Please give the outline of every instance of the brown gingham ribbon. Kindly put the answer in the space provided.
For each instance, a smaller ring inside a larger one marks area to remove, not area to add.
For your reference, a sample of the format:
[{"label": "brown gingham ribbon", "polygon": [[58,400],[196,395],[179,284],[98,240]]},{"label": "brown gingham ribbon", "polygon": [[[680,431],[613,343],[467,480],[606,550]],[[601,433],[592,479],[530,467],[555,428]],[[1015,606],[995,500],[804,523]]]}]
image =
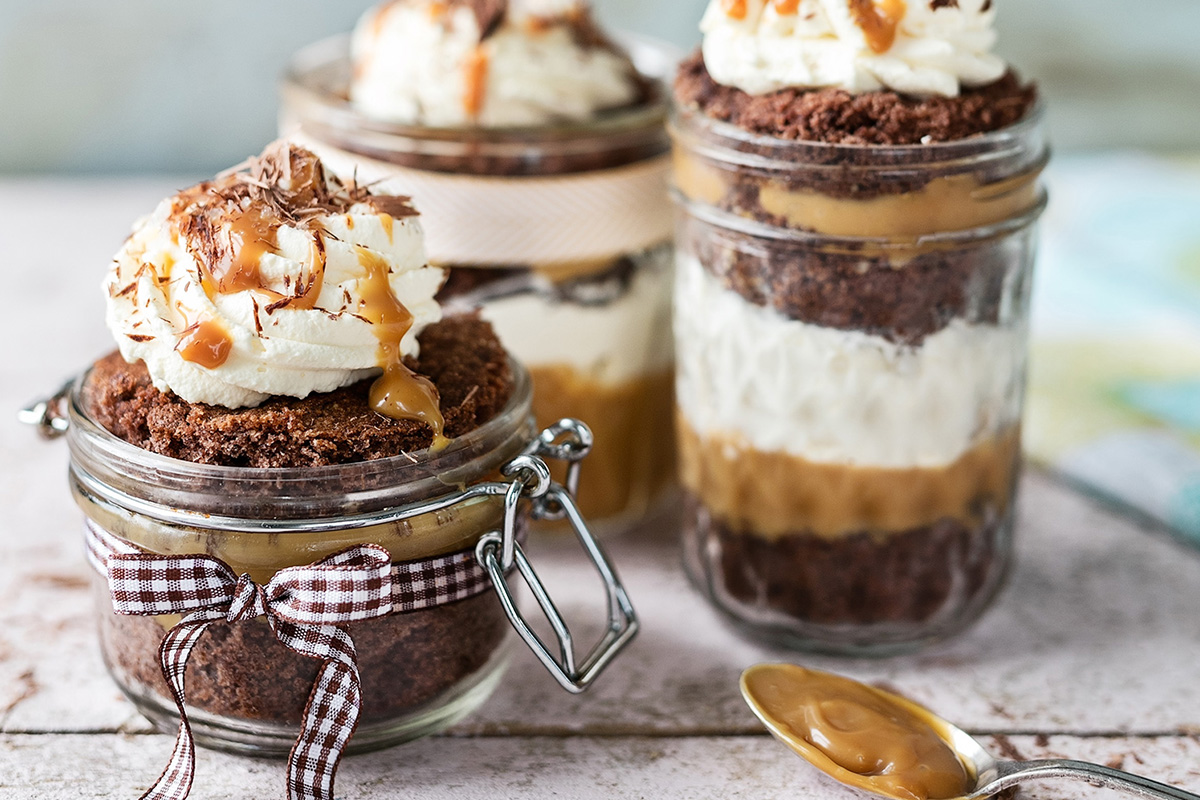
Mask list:
[{"label": "brown gingham ribbon", "polygon": [[227,564],[208,555],[152,555],[87,521],[85,532],[89,561],[107,579],[115,612],[128,615],[186,615],[165,635],[159,651],[162,670],[180,713],[180,728],[169,763],[156,783],[142,796],[142,800],[185,800],[191,788],[195,766],[195,748],[184,706],[184,681],[187,659],[208,625],[216,621],[241,622],[265,615],[277,639],[290,650],[323,661],[304,713],[300,734],[289,756],[287,788],[288,800],[333,800],[334,775],[346,744],[356,728],[361,702],[361,689],[354,644],[342,624],[449,603],[485,591],[490,581],[469,551],[393,565],[386,549],[375,545],[358,545],[305,566],[282,569],[263,587],[256,584],[246,575],[237,576]]}]

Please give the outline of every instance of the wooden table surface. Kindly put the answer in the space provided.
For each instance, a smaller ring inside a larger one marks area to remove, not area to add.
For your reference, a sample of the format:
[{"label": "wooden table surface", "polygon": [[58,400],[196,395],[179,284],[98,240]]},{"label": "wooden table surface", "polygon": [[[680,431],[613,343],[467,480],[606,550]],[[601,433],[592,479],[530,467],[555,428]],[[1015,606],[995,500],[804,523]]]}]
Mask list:
[{"label": "wooden table surface", "polygon": [[[607,541],[644,624],[640,636],[591,691],[579,697],[563,693],[528,652],[518,649],[501,688],[478,712],[446,734],[381,752],[345,759],[338,776],[338,799],[417,798],[835,798],[855,796],[820,777],[765,734],[740,700],[735,682],[741,669],[757,661],[787,659],[891,686],[982,737],[998,753],[1024,757],[1066,756],[1113,764],[1200,792],[1200,555],[1155,530],[1113,513],[1042,473],[1027,475],[1019,504],[1018,565],[995,607],[966,635],[917,655],[880,661],[806,657],[765,647],[736,636],[693,592],[682,575],[671,513]],[[153,733],[108,679],[96,646],[76,509],[67,495],[64,443],[44,443],[14,421],[16,408],[53,388],[109,346],[98,283],[131,222],[182,180],[0,181],[0,250],[5,256],[6,301],[0,323],[0,799],[136,797],[157,777],[170,752],[171,738]],[[283,763],[200,751],[194,798],[261,798],[282,796]],[[599,619],[598,587],[570,540],[539,540],[530,551],[570,617],[587,630]],[[1085,784],[1049,782],[1021,790],[1030,798],[1094,797],[1103,793]]]}]

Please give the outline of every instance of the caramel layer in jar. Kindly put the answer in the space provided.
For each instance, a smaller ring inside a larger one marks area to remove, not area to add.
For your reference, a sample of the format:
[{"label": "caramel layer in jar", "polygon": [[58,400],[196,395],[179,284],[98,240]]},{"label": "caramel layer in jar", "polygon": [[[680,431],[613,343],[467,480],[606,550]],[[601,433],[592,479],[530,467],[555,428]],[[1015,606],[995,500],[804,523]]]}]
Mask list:
[{"label": "caramel layer in jar", "polygon": [[[1041,170],[1033,170],[1006,180],[983,185],[973,174],[960,174],[934,178],[916,191],[881,195],[864,199],[835,198],[813,191],[793,189],[771,180],[763,180],[758,187],[758,200],[763,212],[785,219],[788,226],[833,236],[886,237],[910,238],[942,232],[959,231],[997,223],[1022,213],[1035,205],[1038,197],[1037,176]],[[679,191],[690,199],[718,206],[732,193],[732,185],[725,173],[676,147],[674,151],[674,182]],[[745,215],[752,209],[734,209]]]},{"label": "caramel layer in jar", "polygon": [[948,517],[973,526],[980,524],[982,509],[990,504],[999,513],[1007,507],[1016,480],[1020,453],[1020,435],[1018,426],[977,443],[952,463],[938,467],[884,468],[813,462],[786,452],[756,450],[738,435],[700,435],[682,416],[677,414],[681,478],[684,488],[695,494],[712,514],[745,531],[766,539],[805,533],[831,539],[866,531],[878,535],[924,527]]},{"label": "caramel layer in jar", "polygon": [[76,490],[75,499],[87,517],[103,529],[150,552],[167,555],[207,554],[226,562],[236,574],[246,573],[262,586],[278,571],[288,567],[305,565],[358,544],[377,544],[387,549],[395,563],[470,549],[484,532],[500,528],[503,515],[502,503],[497,497],[476,498],[437,512],[389,523],[360,528],[319,532],[251,533],[173,527],[96,501]]},{"label": "caramel layer in jar", "polygon": [[[530,367],[534,388],[533,410],[539,426],[546,426],[566,417],[578,418],[588,424],[594,435],[595,446],[582,465],[578,504],[585,517],[599,519],[643,511],[670,482],[674,472],[674,448],[672,440],[673,374],[669,369],[633,380],[614,383],[596,381],[567,365]],[[551,463],[556,480],[564,480],[566,468]]]},{"label": "caramel layer in jar", "polygon": [[819,768],[851,786],[905,800],[942,800],[965,795],[971,776],[947,741],[945,725],[924,709],[899,697],[844,677],[787,664],[761,664],[744,671],[741,681],[744,697],[777,736]]}]

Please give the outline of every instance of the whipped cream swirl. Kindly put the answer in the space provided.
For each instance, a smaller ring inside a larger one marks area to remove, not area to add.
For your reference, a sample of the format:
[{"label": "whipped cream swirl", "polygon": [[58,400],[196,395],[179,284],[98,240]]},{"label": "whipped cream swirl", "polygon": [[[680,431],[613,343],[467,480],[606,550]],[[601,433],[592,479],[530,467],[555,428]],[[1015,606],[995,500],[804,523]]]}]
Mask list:
[{"label": "whipped cream swirl", "polygon": [[995,13],[990,0],[734,0],[712,0],[701,22],[704,63],[716,82],[758,95],[786,88],[836,87],[854,93],[887,89],[916,96],[957,96],[963,86],[980,86],[1001,78],[1008,66],[991,51],[997,38],[993,27]]},{"label": "whipped cream swirl", "polygon": [[491,2],[466,2],[462,0],[393,0],[368,11],[355,29],[352,46],[354,70],[350,99],[359,111],[372,119],[437,127],[476,125],[486,127],[535,126],[566,120],[585,120],[603,110],[631,104],[640,95],[639,81],[632,63],[602,36],[581,0],[495,0]]},{"label": "whipped cream swirl", "polygon": [[444,278],[443,271],[427,265],[420,225],[406,198],[374,196],[358,185],[346,185],[329,175],[313,153],[279,142],[241,168],[164,200],[151,215],[140,221],[115,258],[104,283],[108,324],[126,361],[144,361],[156,388],[187,400],[235,408],[256,405],[272,395],[301,397],[338,388],[381,372],[380,344],[387,338],[373,312],[381,292],[405,307],[413,319],[400,341],[400,357],[417,355],[417,334],[442,314],[434,297]]}]

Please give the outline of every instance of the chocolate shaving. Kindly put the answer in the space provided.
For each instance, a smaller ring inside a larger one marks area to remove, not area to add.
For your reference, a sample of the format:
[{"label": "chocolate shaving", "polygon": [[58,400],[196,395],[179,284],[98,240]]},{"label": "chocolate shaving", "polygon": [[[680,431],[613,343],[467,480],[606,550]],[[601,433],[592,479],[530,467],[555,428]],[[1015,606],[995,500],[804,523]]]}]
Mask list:
[{"label": "chocolate shaving", "polygon": [[386,195],[370,195],[364,200],[375,212],[388,215],[394,218],[400,218],[418,216],[419,212],[411,205],[411,198],[406,196]]},{"label": "chocolate shaving", "polygon": [[253,308],[253,315],[257,334],[260,338],[262,337],[263,329],[259,315],[260,313],[260,307],[257,298],[252,296],[251,300]]},{"label": "chocolate shaving", "polygon": [[327,251],[323,236],[324,232],[323,227],[313,231],[315,258],[308,271],[308,279],[303,290],[298,293],[297,298],[306,298],[318,285],[318,276],[323,276],[327,261]]},{"label": "chocolate shaving", "polygon": [[156,337],[149,335],[133,334],[127,333],[124,335],[131,340],[141,343],[147,342],[152,340]]},{"label": "chocolate shaving", "polygon": [[313,229],[317,217],[346,213],[357,203],[367,203],[378,212],[403,217],[416,215],[408,199],[374,194],[355,180],[346,183],[326,171],[316,155],[305,149],[281,140],[269,146],[261,155],[220,174],[215,180],[204,182],[181,193],[174,200],[172,214],[193,255],[204,265],[210,266],[229,262],[234,255],[228,229],[230,220],[239,218],[251,208],[260,207],[262,216],[274,227],[286,225],[300,229]]},{"label": "chocolate shaving", "polygon": [[631,77],[641,79],[640,75],[633,66],[626,52],[608,36],[592,15],[589,6],[579,5],[562,14],[559,20],[566,25],[576,45],[585,50],[602,50],[621,56],[627,62]]},{"label": "chocolate shaving", "polygon": [[293,296],[285,296],[267,305],[265,309],[268,315],[272,315],[275,311],[288,306],[298,298]]},{"label": "chocolate shaving", "polygon": [[508,13],[508,0],[450,0],[448,6],[452,8],[459,7],[466,7],[475,15],[480,32],[481,41],[492,35],[503,23]]},{"label": "chocolate shaving", "polygon": [[344,183],[335,176],[326,173],[318,157],[310,151],[280,140],[268,147],[263,154],[219,175],[215,180],[202,183],[181,194],[178,212],[219,222],[226,216],[243,212],[248,206],[261,204],[267,207],[267,215],[282,223],[303,228],[314,217],[348,212],[353,205],[373,199],[367,188],[354,182]]},{"label": "chocolate shaving", "polygon": [[[958,0],[931,0],[930,7],[935,10],[944,7],[951,7],[955,8],[959,7]],[[992,7],[992,0],[986,0],[980,10],[986,12]]]}]

